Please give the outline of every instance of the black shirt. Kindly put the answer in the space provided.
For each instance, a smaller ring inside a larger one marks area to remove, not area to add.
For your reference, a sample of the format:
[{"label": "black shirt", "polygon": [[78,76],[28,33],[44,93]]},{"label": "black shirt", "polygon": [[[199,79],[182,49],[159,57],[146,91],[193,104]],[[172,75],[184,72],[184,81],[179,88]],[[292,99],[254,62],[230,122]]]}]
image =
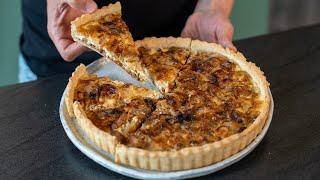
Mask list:
[{"label": "black shirt", "polygon": [[[23,30],[20,40],[20,49],[25,58],[27,63],[33,72],[39,77],[43,77],[53,75],[59,73],[72,72],[79,63],[87,64],[100,57],[96,52],[88,52],[81,55],[72,62],[67,62],[63,60],[50,38],[47,31],[47,23],[46,0],[22,0]],[[159,37],[174,36],[179,36],[183,28],[188,17],[193,11],[197,1],[193,0],[120,0],[122,7],[122,15],[130,30],[135,40],[153,36]],[[109,0],[99,0],[97,1],[99,7],[117,1]]]}]

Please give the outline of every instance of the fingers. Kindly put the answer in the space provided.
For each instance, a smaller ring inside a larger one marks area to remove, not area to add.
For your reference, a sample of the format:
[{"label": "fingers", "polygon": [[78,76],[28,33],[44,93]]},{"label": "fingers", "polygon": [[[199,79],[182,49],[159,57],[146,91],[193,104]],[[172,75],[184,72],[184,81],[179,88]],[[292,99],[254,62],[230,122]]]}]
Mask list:
[{"label": "fingers", "polygon": [[189,38],[193,39],[196,39],[197,38],[196,25],[196,21],[197,17],[195,16],[198,14],[194,14],[190,16],[187,21],[184,28],[183,29],[181,33],[181,37]]},{"label": "fingers", "polygon": [[49,36],[56,47],[62,58],[67,61],[71,61],[84,52],[88,50],[88,49],[73,41],[70,31],[70,21],[82,14],[79,10],[74,10],[71,6],[67,5],[67,3],[60,1],[47,0],[47,14],[48,20],[47,27]]},{"label": "fingers", "polygon": [[185,37],[190,37],[188,33],[187,32],[186,27],[182,30],[181,35],[181,37],[187,38]]},{"label": "fingers", "polygon": [[54,43],[58,51],[64,60],[69,61],[67,62],[73,61],[76,57],[80,55],[87,50],[87,48],[73,41],[72,37],[71,36],[70,26],[63,23],[63,21],[66,17],[65,18],[67,10],[67,9],[61,13],[61,14],[57,16],[54,21],[55,21],[54,25],[52,29],[48,29],[48,32],[52,32],[50,33],[51,35],[50,36]]},{"label": "fingers", "polygon": [[199,13],[195,13],[189,17],[181,34],[181,37],[187,37],[193,39],[197,39],[210,42],[217,43],[221,44],[223,46],[236,51],[236,47],[232,44],[233,30],[234,32],[233,27],[229,20],[220,16],[216,15]]},{"label": "fingers", "polygon": [[194,35],[189,31],[188,27],[185,27],[182,32],[181,35],[181,37],[195,39]]},{"label": "fingers", "polygon": [[57,41],[56,46],[59,52],[63,59],[69,62],[73,61],[74,59],[80,55],[88,50],[87,48],[74,41],[70,39],[61,39]]},{"label": "fingers", "polygon": [[233,35],[234,31],[233,27],[231,23],[228,22],[223,25],[218,27],[216,31],[216,34],[217,42],[223,46],[227,48],[231,49],[235,51],[237,50],[235,46],[233,45],[232,40]]},{"label": "fingers", "polygon": [[93,1],[95,0],[61,0],[71,6],[73,8],[81,11],[85,13],[90,13],[96,10],[97,8],[97,4]]},{"label": "fingers", "polygon": [[218,43],[220,44],[224,47],[228,48],[234,51],[237,51],[237,49],[233,44],[231,41],[222,41]]}]

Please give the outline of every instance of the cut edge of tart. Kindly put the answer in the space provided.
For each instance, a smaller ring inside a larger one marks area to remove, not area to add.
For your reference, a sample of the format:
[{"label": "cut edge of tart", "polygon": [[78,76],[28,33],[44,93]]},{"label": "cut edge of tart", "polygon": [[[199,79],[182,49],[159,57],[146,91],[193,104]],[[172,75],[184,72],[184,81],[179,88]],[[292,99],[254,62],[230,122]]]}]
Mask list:
[{"label": "cut edge of tart", "polygon": [[165,48],[174,47],[178,47],[182,48],[191,49],[191,40],[190,38],[186,38],[178,37],[177,38],[173,37],[147,37],[143,39],[135,41],[137,48],[142,47],[140,46],[156,50],[158,49]]},{"label": "cut edge of tart", "polygon": [[204,42],[196,40],[191,42],[191,52],[199,52],[203,51],[216,53],[226,57],[231,61],[239,66],[248,73],[254,82],[260,93],[260,97],[263,103],[260,108],[260,114],[251,125],[241,132],[222,139],[222,140],[206,144],[200,146],[188,147],[179,150],[165,151],[153,151],[127,146],[122,144],[116,145],[115,158],[115,162],[139,168],[151,170],[164,171],[173,171],[191,169],[203,167],[220,161],[238,152],[243,149],[254,140],[256,136],[260,133],[264,126],[269,114],[270,103],[271,101],[268,88],[269,84],[262,72],[255,64],[248,62],[242,54],[223,47],[217,44]]},{"label": "cut edge of tart", "polygon": [[[78,124],[85,133],[90,140],[103,150],[114,155],[116,146],[120,143],[116,136],[108,132],[102,130],[97,127],[91,119],[89,119],[86,113],[81,104],[81,102],[76,100],[76,90],[78,85],[81,84],[80,80],[94,78],[97,80],[100,78],[96,76],[92,77],[91,78],[87,71],[85,65],[80,64],[72,74],[71,78],[69,78],[69,82],[67,86],[66,91],[65,101],[67,112],[70,117],[75,119],[78,123]],[[113,86],[117,88],[121,88],[120,96],[123,101],[129,103],[130,101],[140,97],[142,98],[153,99],[153,100],[161,98],[163,96],[159,92],[141,87],[136,86],[119,81],[110,79],[106,77],[102,78],[103,84],[107,83],[108,86]],[[103,103],[97,106],[98,109],[106,105]],[[126,125],[131,125],[130,122],[125,122],[124,128],[127,128]],[[135,116],[130,120],[136,120]],[[110,105],[110,100],[109,102],[108,100],[107,105]],[[113,108],[118,109],[112,106]]]},{"label": "cut edge of tart", "polygon": [[264,126],[269,114],[269,110],[271,99],[268,88],[269,85],[262,71],[252,63],[248,62],[244,56],[241,53],[226,49],[219,45],[195,40],[196,41],[191,41],[191,53],[204,52],[216,53],[225,57],[230,61],[238,65],[240,68],[248,73],[259,92],[259,96],[262,103],[259,107],[260,113],[256,119],[245,129],[241,132],[232,135],[217,141],[198,146],[186,147],[176,150],[153,151],[129,146],[121,143],[111,134],[101,130],[93,124],[91,120],[88,118],[78,102],[74,102],[74,91],[81,77],[88,76],[84,65],[80,65],[73,74],[69,81],[67,88],[67,94],[65,100],[68,112],[72,118],[75,115],[81,127],[86,133],[92,142],[94,142],[97,146],[113,155],[116,163],[127,165],[138,168],[150,170],[163,171],[174,171],[198,168],[210,165],[229,157],[243,149],[255,139],[255,138],[261,131]]},{"label": "cut edge of tart", "polygon": [[[141,81],[147,81],[150,77],[148,72],[142,65],[139,59],[137,49],[134,44],[134,41],[130,33],[126,24],[121,18],[121,6],[120,2],[116,2],[116,3],[105,6],[89,14],[85,14],[77,18],[71,22],[71,34],[74,40],[94,51],[95,51],[103,56],[109,57],[112,60],[117,64],[124,68],[127,72]],[[114,15],[115,16],[120,16],[118,20],[121,28],[114,24],[108,25],[108,23],[112,23],[112,20],[105,22],[107,23],[103,28],[99,21],[108,18],[112,19]],[[110,34],[105,34],[108,32],[104,29],[109,29],[109,25],[111,27]],[[98,32],[101,28],[102,32]],[[90,27],[93,29],[88,28]]]},{"label": "cut edge of tart", "polygon": [[[143,39],[135,41],[136,46],[139,50],[139,48],[143,48],[147,49],[150,53],[155,53],[160,50],[161,51],[165,49],[167,50],[170,48],[179,48],[184,49],[188,51],[188,54],[186,58],[184,63],[180,65],[184,65],[190,54],[191,46],[191,39],[189,38],[185,38],[177,37],[179,38],[169,37],[159,37],[161,38],[153,37],[147,37]],[[153,82],[163,94],[169,92],[174,83],[174,81],[180,69],[176,69],[175,67],[171,66],[171,69],[176,72],[172,72],[173,73],[169,75],[167,74],[171,72],[165,72],[166,76],[167,79],[155,79],[160,75],[158,74],[162,72],[157,71],[153,72],[153,68],[157,68],[158,67],[153,67],[154,64],[150,66],[149,66],[145,64],[144,65],[148,70],[151,78]],[[140,51],[140,56],[142,56],[142,54]],[[164,60],[168,60],[166,59],[161,59]],[[161,66],[161,64],[158,65]]]}]

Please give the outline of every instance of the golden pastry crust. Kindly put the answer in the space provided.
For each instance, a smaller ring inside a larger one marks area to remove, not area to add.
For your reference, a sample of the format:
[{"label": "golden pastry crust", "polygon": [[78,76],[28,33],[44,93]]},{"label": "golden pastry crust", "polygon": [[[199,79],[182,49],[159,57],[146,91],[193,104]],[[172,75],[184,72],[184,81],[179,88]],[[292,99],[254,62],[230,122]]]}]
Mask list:
[{"label": "golden pastry crust", "polygon": [[[110,4],[107,6],[102,7],[101,9],[97,9],[94,13],[90,14],[85,14],[77,18],[72,22],[73,28],[77,28],[75,27],[80,26],[87,23],[91,21],[98,20],[101,18],[110,14],[117,14],[121,15],[121,4],[118,2],[114,3],[116,4]],[[75,29],[74,30],[74,32],[76,32]]]},{"label": "golden pastry crust", "polygon": [[72,119],[74,116],[73,106],[74,96],[74,91],[78,83],[79,79],[87,74],[86,69],[86,67],[82,64],[80,64],[72,74],[72,75],[69,79],[69,81],[66,90],[65,102],[68,114]]},{"label": "golden pastry crust", "polygon": [[[181,68],[185,63],[190,53],[191,38],[176,38],[172,37],[164,38],[149,37],[142,40],[135,41],[135,43],[140,53],[140,57],[143,64],[149,71],[149,73],[154,83],[159,89],[163,93],[169,92],[173,85],[176,77]],[[178,61],[176,65],[174,61]],[[162,57],[156,57],[160,55]],[[144,52],[147,51],[147,53]]]},{"label": "golden pastry crust", "polygon": [[78,123],[78,124],[85,133],[90,140],[92,142],[100,148],[105,151],[113,155],[115,155],[115,151],[116,147],[119,143],[116,137],[111,135],[107,132],[103,131],[93,124],[91,120],[89,120],[81,106],[79,102],[75,101],[73,104],[73,108],[76,119]]},{"label": "golden pastry crust", "polygon": [[135,41],[136,46],[139,48],[139,47],[143,47],[151,49],[159,49],[164,48],[177,47],[181,48],[190,49],[191,45],[191,39],[189,38],[185,38],[177,37],[179,38],[169,37],[159,37],[161,38],[153,37],[147,37],[142,40],[139,40]]},{"label": "golden pastry crust", "polygon": [[[73,111],[81,127],[93,142],[102,149],[112,154],[115,158],[115,162],[143,169],[162,171],[173,171],[197,168],[209,165],[222,160],[238,152],[250,144],[261,131],[268,117],[269,113],[270,101],[271,101],[268,88],[269,85],[264,76],[261,70],[252,63],[246,61],[245,57],[241,53],[237,53],[216,44],[209,43],[198,41],[191,41],[191,54],[196,54],[201,52],[216,53],[227,58],[231,62],[236,64],[243,70],[249,74],[259,93],[259,97],[262,103],[259,107],[260,113],[256,119],[245,129],[241,132],[227,137],[217,141],[198,146],[188,147],[184,147],[180,149],[164,150],[158,150],[158,151],[139,148],[119,142],[116,138],[109,133],[103,131],[95,126],[82,109],[78,102],[73,102]],[[85,67],[79,67],[70,79],[72,83],[68,83],[66,103],[68,108],[68,103],[75,101],[72,92],[76,87],[80,78],[86,76]],[[161,96],[154,96],[155,100]],[[69,106],[68,111],[72,111]],[[132,97],[128,96],[128,100]]]},{"label": "golden pastry crust", "polygon": [[111,58],[114,62],[123,67],[127,72],[135,77],[139,80],[145,81],[149,79],[149,75],[147,70],[143,67],[139,60],[137,48],[135,47],[133,38],[132,37],[125,22],[121,18],[121,6],[119,2],[101,8],[90,14],[85,14],[77,18],[71,22],[71,34],[74,40],[104,56]]}]

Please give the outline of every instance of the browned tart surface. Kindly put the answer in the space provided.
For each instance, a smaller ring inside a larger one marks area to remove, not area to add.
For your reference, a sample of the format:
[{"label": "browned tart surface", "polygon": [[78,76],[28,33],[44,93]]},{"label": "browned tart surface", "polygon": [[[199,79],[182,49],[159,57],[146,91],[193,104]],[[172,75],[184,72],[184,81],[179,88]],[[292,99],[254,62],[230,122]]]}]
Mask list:
[{"label": "browned tart surface", "polygon": [[[120,14],[109,14],[111,15],[101,17],[99,20],[93,20],[79,26],[77,30],[80,35],[85,37],[89,37],[100,42],[95,44],[99,44],[100,47],[98,49],[102,50],[105,49],[114,53],[118,56],[137,56],[137,51],[134,45],[134,42],[129,31],[128,27],[122,19]],[[103,54],[106,52],[100,52]]]},{"label": "browned tart surface", "polygon": [[[217,141],[234,134],[242,132],[245,129],[256,119],[260,112],[259,109],[261,102],[259,95],[258,88],[254,85],[250,76],[236,65],[224,57],[211,53],[196,53],[191,55],[187,62],[183,62],[171,55],[172,51],[183,56],[187,53],[183,50],[172,48],[166,50],[161,50],[154,52],[152,58],[146,58],[143,62],[151,67],[155,63],[165,66],[169,66],[178,67],[180,71],[170,92],[165,94],[163,98],[149,98],[146,88],[137,89],[137,92],[146,91],[146,93],[136,93],[140,95],[128,95],[132,85],[124,84],[117,84],[106,78],[99,78],[95,76],[89,76],[80,80],[76,89],[75,101],[79,101],[87,116],[97,127],[117,137],[120,143],[133,147],[157,151],[178,150],[187,147],[197,146]],[[151,54],[146,49],[138,49],[143,54]],[[159,59],[163,57],[168,58],[171,60],[163,62]]]}]

